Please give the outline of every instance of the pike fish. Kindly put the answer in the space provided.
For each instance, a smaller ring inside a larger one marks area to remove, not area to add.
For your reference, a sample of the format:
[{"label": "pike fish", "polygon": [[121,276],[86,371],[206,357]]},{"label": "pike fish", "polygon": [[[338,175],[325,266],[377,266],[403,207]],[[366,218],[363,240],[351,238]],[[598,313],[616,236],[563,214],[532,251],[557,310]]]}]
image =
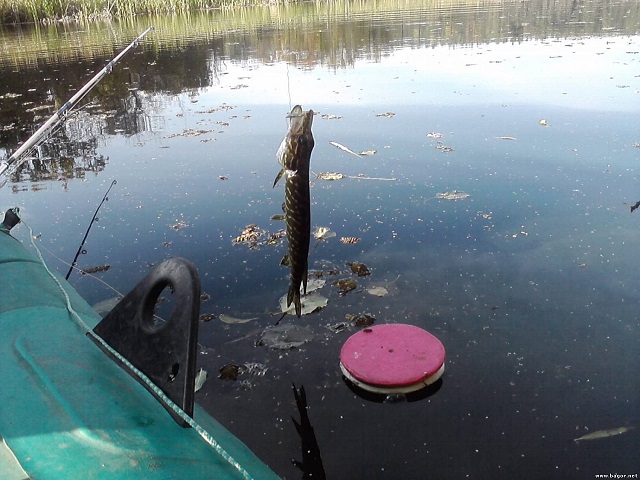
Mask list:
[{"label": "pike fish", "polygon": [[306,296],[308,268],[308,257],[311,231],[309,173],[310,159],[314,144],[314,140],[311,129],[314,114],[313,110],[303,111],[302,106],[296,105],[287,116],[290,120],[289,129],[278,150],[276,156],[282,167],[274,182],[274,187],[283,176],[285,177],[285,198],[284,207],[290,269],[290,284],[287,296],[287,308],[293,303],[295,307],[296,315],[301,317],[301,296],[300,289],[301,285]]}]

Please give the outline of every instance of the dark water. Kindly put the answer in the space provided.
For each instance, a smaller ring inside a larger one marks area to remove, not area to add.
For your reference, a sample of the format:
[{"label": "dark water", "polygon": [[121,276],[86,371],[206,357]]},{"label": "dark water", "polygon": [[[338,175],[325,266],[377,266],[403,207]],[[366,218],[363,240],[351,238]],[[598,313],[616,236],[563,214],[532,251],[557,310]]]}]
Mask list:
[{"label": "dark water", "polygon": [[[200,312],[255,319],[243,324],[201,323],[199,363],[210,375],[196,399],[284,478],[301,478],[291,459],[301,459],[299,440],[290,416],[298,417],[290,384],[303,385],[328,479],[514,478],[592,478],[599,473],[638,474],[639,429],[615,436],[578,442],[572,439],[599,430],[638,426],[640,409],[640,336],[637,238],[640,219],[628,207],[639,200],[640,19],[636,2],[512,3],[470,5],[407,5],[404,11],[383,4],[369,11],[352,4],[222,13],[182,20],[153,19],[163,26],[108,76],[90,98],[96,103],[80,111],[0,191],[1,209],[16,205],[40,238],[50,264],[64,273],[68,268],[54,257],[70,261],[98,204],[113,179],[117,181],[93,228],[78,266],[111,265],[97,277],[125,293],[155,264],[170,256],[188,257],[198,268],[207,299]],[[312,181],[312,225],[331,228],[338,236],[311,246],[310,267],[325,273],[328,304],[321,312],[281,321],[311,328],[315,337],[300,349],[274,350],[254,345],[262,330],[278,321],[278,299],[288,288],[288,271],[279,265],[286,243],[252,249],[232,242],[249,223],[273,233],[284,225],[269,218],[281,212],[282,189],[270,187],[279,168],[274,154],[288,127],[284,116],[296,102],[315,110],[313,172],[341,172],[348,178]],[[3,32],[5,46],[29,37],[23,54],[3,52],[0,75],[1,147],[10,152],[49,114],[120,49],[147,25],[138,23]],[[437,387],[403,401],[383,402],[348,387],[337,366],[341,345],[357,328],[336,333],[325,327],[366,312],[380,323],[409,323],[432,331],[447,348],[446,372]],[[90,277],[73,274],[71,282],[92,305],[115,294]],[[234,381],[216,379],[219,368],[228,362],[265,364],[265,375],[245,374]],[[338,278],[357,278],[359,288],[341,297],[331,283]],[[64,49],[64,39],[86,38],[87,55]],[[366,263],[372,275],[358,278],[349,273],[346,261]],[[331,146],[331,141],[376,154],[359,158]],[[435,198],[454,189],[470,195],[458,201]],[[389,293],[381,298],[365,292],[371,286],[384,286]],[[339,237],[361,237],[356,245],[341,244]],[[51,53],[37,45],[48,42],[61,47]],[[17,227],[16,236],[27,240],[26,228]]]}]

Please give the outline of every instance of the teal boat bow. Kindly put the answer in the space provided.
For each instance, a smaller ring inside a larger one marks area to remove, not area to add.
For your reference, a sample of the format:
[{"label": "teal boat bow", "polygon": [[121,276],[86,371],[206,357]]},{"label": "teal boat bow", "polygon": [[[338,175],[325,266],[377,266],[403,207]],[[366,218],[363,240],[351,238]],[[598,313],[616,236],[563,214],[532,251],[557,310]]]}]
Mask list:
[{"label": "teal boat bow", "polygon": [[0,392],[0,471],[11,480],[27,478],[38,479],[226,479],[249,478],[264,480],[279,478],[251,450],[196,404],[193,413],[197,428],[184,428],[178,425],[160,402],[88,338],[85,329],[71,316],[66,300],[89,328],[93,328],[102,320],[63,278],[54,272],[55,281],[38,256],[9,234],[10,227],[4,226],[0,232],[0,277],[2,284],[0,300],[0,377],[2,381]]}]

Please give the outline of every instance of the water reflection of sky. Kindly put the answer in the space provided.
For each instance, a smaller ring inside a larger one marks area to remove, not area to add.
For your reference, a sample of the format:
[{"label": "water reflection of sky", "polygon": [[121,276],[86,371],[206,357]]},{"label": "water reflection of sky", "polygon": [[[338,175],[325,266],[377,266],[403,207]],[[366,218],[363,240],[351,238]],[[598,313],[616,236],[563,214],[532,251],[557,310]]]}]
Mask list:
[{"label": "water reflection of sky", "polygon": [[[233,93],[240,103],[279,103],[303,99],[308,104],[357,105],[371,105],[373,94],[377,105],[445,104],[458,105],[495,103],[521,103],[586,108],[597,110],[632,111],[638,104],[637,66],[639,45],[637,37],[607,37],[609,38],[551,39],[543,41],[527,41],[517,44],[493,43],[470,46],[448,46],[399,49],[382,58],[379,64],[359,59],[354,68],[326,71],[321,67],[310,70],[298,70],[281,64],[240,67],[231,65],[220,81],[221,88],[248,85]],[[203,101],[216,97],[217,88],[202,93]],[[242,84],[237,83],[242,76]]]},{"label": "water reflection of sky", "polygon": [[[217,85],[163,100],[163,108],[151,110],[160,128],[130,137],[110,137],[101,152],[110,158],[104,173],[69,183],[67,192],[54,182],[38,193],[3,194],[2,204],[22,204],[25,218],[45,233],[42,242],[62,258],[71,258],[95,207],[113,177],[119,180],[88,242],[84,266],[109,263],[112,269],[101,277],[125,292],[161,258],[176,255],[192,259],[199,269],[204,290],[213,296],[202,311],[260,318],[251,324],[230,326],[212,322],[202,327],[201,343],[212,349],[200,361],[212,373],[198,399],[286,478],[299,478],[288,460],[299,451],[291,424],[290,381],[306,384],[311,414],[329,478],[426,478],[493,478],[516,474],[520,478],[583,478],[606,472],[635,473],[638,431],[590,444],[571,441],[588,431],[636,425],[640,414],[638,372],[637,212],[630,215],[628,204],[638,200],[638,77],[638,37],[608,38],[397,50],[377,63],[357,62],[353,68],[300,70],[282,64],[241,66],[231,64]],[[300,352],[274,352],[254,347],[252,339],[226,344],[275,321],[270,315],[287,286],[287,271],[278,266],[285,246],[249,250],[230,241],[251,222],[273,231],[282,226],[268,218],[279,211],[283,190],[271,186],[278,168],[274,153],[284,133],[289,100],[342,119],[315,118],[312,170],[398,179],[394,181],[349,179],[313,182],[313,226],[328,226],[342,236],[361,236],[360,244],[345,247],[335,239],[311,248],[313,269],[361,260],[374,271],[361,285],[388,285],[391,295],[380,299],[361,292],[339,297],[333,287],[325,287],[331,303],[320,313],[294,322],[312,327],[319,337]],[[343,320],[345,313],[368,312],[383,322],[409,322],[432,330],[447,346],[448,362],[442,388],[430,399],[400,404],[375,404],[359,398],[342,384],[336,365],[339,348],[349,333],[329,334],[323,325]],[[249,390],[215,379],[215,371],[227,361],[266,363],[271,370]],[[76,275],[72,283],[92,303],[112,294]],[[378,150],[374,156],[356,158],[329,145],[333,140],[357,150]],[[468,200],[440,201],[435,194],[455,189],[470,193]],[[188,129],[207,130],[199,136],[174,136]],[[180,219],[188,225],[178,231],[169,227]],[[235,108],[202,113],[226,104]],[[429,132],[443,133],[440,139],[426,137]],[[392,111],[392,119],[375,115]],[[439,142],[453,151],[438,150]]]}]

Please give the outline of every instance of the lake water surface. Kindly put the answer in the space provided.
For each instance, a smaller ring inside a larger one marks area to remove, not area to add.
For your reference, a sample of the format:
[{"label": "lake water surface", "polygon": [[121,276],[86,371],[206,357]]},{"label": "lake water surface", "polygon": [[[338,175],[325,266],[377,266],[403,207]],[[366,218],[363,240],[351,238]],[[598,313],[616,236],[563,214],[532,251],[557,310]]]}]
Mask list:
[{"label": "lake water surface", "polygon": [[[112,181],[117,180],[92,229],[77,266],[111,265],[96,277],[124,294],[153,266],[169,256],[185,256],[197,266],[206,295],[200,310],[216,318],[201,323],[199,363],[210,375],[195,399],[250,447],[284,479],[302,478],[290,459],[301,460],[300,441],[290,417],[298,418],[291,385],[304,385],[327,479],[523,478],[591,479],[598,474],[640,474],[640,299],[638,238],[640,214],[629,210],[640,198],[640,6],[636,1],[594,2],[476,2],[338,3],[217,12],[181,18],[140,18],[134,22],[3,29],[0,65],[0,147],[8,154],[113,56],[151,23],[157,27],[92,93],[84,104],[0,191],[0,208],[18,207],[35,232],[51,266],[65,273],[74,255],[95,210]],[[249,245],[233,243],[248,224],[272,234],[285,227],[271,216],[281,213],[282,187],[271,188],[279,167],[274,155],[288,127],[285,116],[295,103],[315,110],[313,173],[342,172],[342,180],[312,179],[312,228],[328,227],[338,236],[311,244],[309,263],[327,282],[318,292],[329,299],[326,308],[298,319],[288,315],[279,323],[308,327],[314,337],[298,349],[277,350],[255,345],[263,330],[279,321],[279,299],[288,289],[288,270],[279,265],[287,243]],[[427,329],[442,341],[447,351],[446,373],[434,388],[403,400],[364,395],[343,381],[338,362],[341,345],[359,328],[332,329],[349,314],[367,314],[381,323],[407,323]],[[92,305],[116,293],[92,278],[73,273],[70,282]],[[263,365],[265,373],[243,373],[235,381],[216,378],[226,363]],[[586,433],[635,426],[623,434],[593,440],[573,441]],[[342,296],[333,281],[353,277],[359,287]],[[362,261],[372,274],[357,278],[345,263]],[[456,191],[469,195],[459,200],[438,199],[437,194]],[[375,154],[354,156],[328,142]],[[366,292],[374,285],[389,291],[382,297]],[[225,324],[220,314],[251,321]],[[18,226],[14,235],[27,242],[29,232]],[[340,237],[359,237],[356,244],[341,243]]]}]

